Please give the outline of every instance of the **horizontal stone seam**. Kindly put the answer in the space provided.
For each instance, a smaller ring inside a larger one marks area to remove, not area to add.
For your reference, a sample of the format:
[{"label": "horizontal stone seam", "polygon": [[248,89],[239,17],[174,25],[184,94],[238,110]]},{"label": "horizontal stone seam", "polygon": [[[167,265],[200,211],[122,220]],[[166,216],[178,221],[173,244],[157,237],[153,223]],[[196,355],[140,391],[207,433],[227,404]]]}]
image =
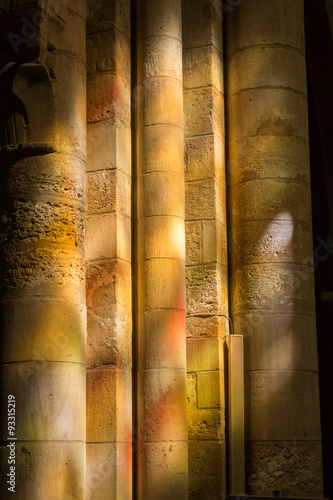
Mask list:
[{"label": "horizontal stone seam", "polygon": [[[206,438],[195,435],[195,437],[190,437],[189,435],[188,441],[191,441],[195,443],[195,442],[200,441],[215,443],[218,442],[222,444],[222,443],[226,443],[227,440],[225,439],[218,438],[218,437],[214,439],[210,438]],[[246,496],[244,497],[242,494],[241,498],[250,498]]]},{"label": "horizontal stone seam", "polygon": [[131,125],[130,121],[128,122],[125,121],[121,119],[117,116],[115,116],[111,118],[103,118],[95,120],[90,120],[88,117],[86,122],[87,126],[97,124],[106,123],[110,123],[114,125],[115,125],[115,123],[124,125],[124,128],[127,129],[131,130]]},{"label": "horizontal stone seam", "polygon": [[229,183],[227,186],[230,190],[236,187],[252,182],[252,183],[256,182],[271,181],[282,182],[292,184],[292,183],[297,184],[301,184],[310,189],[311,189],[311,183],[307,181],[300,179],[296,179],[285,177],[258,177],[254,178],[251,178],[240,181],[233,183]]},{"label": "horizontal stone seam", "polygon": [[[85,15],[83,15],[72,8],[68,5],[67,4],[67,9],[78,17],[85,23],[86,23],[86,19],[87,20]],[[58,17],[62,20],[62,19],[59,15]]]},{"label": "horizontal stone seam", "polygon": [[164,256],[162,257],[152,257],[141,259],[140,260],[142,264],[146,263],[150,261],[157,261],[155,260],[163,261],[168,260],[168,261],[172,260],[173,261],[177,261],[185,264],[185,258],[175,257],[170,257]]},{"label": "horizontal stone seam", "polygon": [[214,137],[220,141],[223,142],[223,138],[219,137],[219,136],[216,132],[212,130],[211,132],[207,133],[198,134],[194,135],[190,135],[184,134],[185,140],[196,139],[203,137],[211,136]]},{"label": "horizontal stone seam", "polygon": [[254,439],[246,439],[245,437],[245,442],[250,443],[265,443],[280,444],[282,441],[282,445],[284,443],[291,443],[296,444],[295,448],[297,448],[297,443],[301,442],[308,443],[312,443],[310,442],[317,443],[317,442],[321,443],[321,438],[315,439],[308,439],[308,440],[303,438],[285,439],[278,440],[274,439],[264,439],[260,440]]},{"label": "horizontal stone seam", "polygon": [[[145,221],[146,219],[159,218],[168,218],[177,219],[181,221],[184,221],[184,217],[182,216],[170,214],[157,214],[153,215],[145,215],[137,217],[136,219],[137,223],[139,221]],[[140,238],[140,232],[138,235],[138,238]]]},{"label": "horizontal stone seam", "polygon": [[[227,186],[226,185],[219,177],[214,174],[214,175],[200,179],[186,179],[186,185],[193,185],[201,183],[204,181],[208,181],[206,180],[212,181],[212,180],[217,182],[218,183],[223,186]],[[186,178],[186,173],[185,176]]]},{"label": "horizontal stone seam", "polygon": [[318,370],[314,370],[299,368],[295,368],[291,369],[283,368],[278,369],[276,368],[269,368],[265,369],[256,369],[244,370],[245,373],[248,374],[259,372],[263,373],[280,372],[291,372],[289,373],[300,372],[311,373],[317,375],[318,375]]},{"label": "horizontal stone seam", "polygon": [[[233,267],[233,272],[234,272],[253,266],[264,266],[268,265],[281,266],[289,265],[298,266],[303,268],[305,263],[299,262],[285,260],[277,261],[272,260],[274,261],[257,261],[237,266],[233,264],[232,269]],[[312,274],[313,268],[310,263],[310,265],[305,266],[307,267],[311,270],[311,274]],[[310,256],[309,259],[311,258]]]},{"label": "horizontal stone seam", "polygon": [[137,86],[140,86],[140,84],[143,84],[152,80],[168,80],[178,83],[182,89],[183,85],[183,80],[181,79],[176,78],[169,75],[165,75],[161,74],[163,75],[159,75],[149,76],[145,77],[137,81]]},{"label": "horizontal stone seam", "polygon": [[110,441],[105,440],[101,441],[94,441],[86,440],[86,444],[89,445],[95,445],[114,444],[120,444],[129,445],[133,445],[133,440],[129,441],[118,440]]},{"label": "horizontal stone seam", "polygon": [[104,30],[93,32],[88,32],[86,38],[88,39],[96,37],[101,34],[109,34],[113,32],[117,32],[127,40],[125,41],[131,42],[131,38],[128,36],[115,25],[110,28],[108,28]]},{"label": "horizontal stone seam", "polygon": [[183,90],[185,94],[187,91],[198,90],[202,90],[207,89],[207,90],[211,89],[215,90],[216,93],[220,95],[219,96],[223,98],[226,95],[222,91],[218,89],[214,83],[211,83],[211,84],[203,86],[189,87],[183,84]]},{"label": "horizontal stone seam", "polygon": [[[250,316],[254,315],[257,316],[255,317],[260,316],[260,320],[263,318],[261,317],[266,315],[266,316],[270,318],[271,317],[284,315],[283,316],[303,316],[309,318],[315,319],[316,317],[315,311],[311,312],[305,312],[299,311],[295,313],[290,310],[286,310],[278,311],[274,310],[266,312],[267,311],[251,310],[250,310],[244,313],[248,316],[249,314]],[[238,317],[238,313],[235,313],[231,318],[231,320],[233,320]]]},{"label": "horizontal stone seam", "polygon": [[307,100],[307,94],[297,89],[287,86],[278,86],[262,85],[264,86],[249,87],[243,88],[236,92],[228,94],[230,95],[228,96],[237,96],[243,93],[243,92],[257,90],[281,90],[288,91],[298,94],[296,95],[300,95],[303,97]]},{"label": "horizontal stone seam", "polygon": [[[162,125],[163,126],[168,126],[175,127],[183,131],[184,129],[184,127],[179,125],[167,122],[158,122],[156,123],[146,124],[141,127],[136,129],[137,131],[138,132],[150,127],[158,126]],[[140,159],[138,157],[137,163],[139,164]]]},{"label": "horizontal stone seam", "polygon": [[185,373],[186,375],[186,367],[178,366],[173,367],[167,366],[162,366],[160,367],[154,367],[138,369],[136,371],[137,374],[140,374],[153,371],[159,371],[163,370],[163,371],[167,370],[174,371],[180,371]]},{"label": "horizontal stone seam", "polygon": [[90,38],[91,36],[95,36],[100,34],[109,33],[113,31],[118,31],[126,40],[130,42],[131,40],[131,38],[126,35],[125,32],[121,31],[117,26],[116,24],[112,24],[111,28],[108,28],[104,30],[97,31],[87,32],[86,38]]},{"label": "horizontal stone seam", "polygon": [[215,218],[217,217],[211,218],[202,217],[200,218],[191,218],[186,217],[185,219],[185,223],[192,222],[212,222],[216,223],[221,222],[219,223],[225,227],[226,227],[226,225],[222,220]]},{"label": "horizontal stone seam", "polygon": [[[117,209],[111,211],[106,209],[101,209],[97,211],[92,211],[88,210],[86,211],[86,215],[87,219],[91,217],[91,218],[99,216],[116,215],[118,215],[129,220],[133,220],[131,215],[127,215],[124,211]],[[131,203],[128,204],[129,208],[131,209]]]},{"label": "horizontal stone seam", "polygon": [[80,304],[86,308],[86,302],[80,301],[75,299],[71,299],[70,303],[67,299],[63,299],[51,296],[43,295],[43,297],[37,296],[29,295],[29,297],[15,298],[8,300],[1,300],[0,303],[0,307],[2,303],[3,304],[9,304],[13,302],[36,302],[40,303],[52,301],[63,303],[67,305],[74,303]]},{"label": "horizontal stone seam", "polygon": [[[187,47],[186,42],[186,35],[183,39],[183,53],[185,52],[189,52],[195,50],[207,48],[213,48],[218,54],[221,58],[221,63],[222,61],[222,53],[217,46],[213,43],[209,43],[201,45],[192,46],[188,45]],[[185,42],[184,40],[185,37]]]},{"label": "horizontal stone seam", "polygon": [[[86,264],[87,274],[90,268],[100,264],[107,264],[111,262],[116,264],[119,262],[127,264],[132,265],[132,260],[127,260],[123,258],[115,256],[111,257],[107,257],[101,258],[100,257],[92,258],[86,261]],[[91,278],[87,275],[87,280],[88,284]]]},{"label": "horizontal stone seam", "polygon": [[[81,63],[86,69],[86,61],[85,61],[79,57],[74,53],[68,50],[60,49],[54,49],[52,53],[52,54],[56,56],[60,55],[64,55],[69,58],[74,59],[78,62]],[[56,80],[57,82],[57,79]]]},{"label": "horizontal stone seam", "polygon": [[172,35],[160,34],[149,34],[151,35],[146,35],[140,38],[138,37],[136,41],[137,45],[152,38],[156,38],[160,39],[161,38],[165,38],[172,39],[178,42],[182,45],[182,38],[179,38]]},{"label": "horizontal stone seam", "polygon": [[[131,73],[128,74],[123,72],[118,69],[112,69],[114,70],[109,69],[111,70],[105,70],[101,71],[97,70],[92,72],[91,71],[87,72],[87,80],[89,84],[89,80],[91,77],[91,79],[96,76],[111,75],[117,77],[121,76],[123,79],[127,81],[127,83],[131,85],[132,81],[130,74]],[[130,97],[131,92],[127,92]],[[125,95],[126,93],[124,90],[123,94]]]},{"label": "horizontal stone seam", "polygon": [[[239,139],[229,140],[229,145],[232,144],[237,144],[247,140],[247,139],[267,137],[271,137],[275,138],[280,137],[289,137],[293,139],[299,140],[305,144],[306,145],[308,145],[310,139],[300,136],[285,134],[254,134],[256,135],[245,136]],[[230,134],[230,132],[228,137],[236,135],[234,134]],[[256,149],[260,149],[260,146],[259,148]]]},{"label": "horizontal stone seam", "polygon": [[[22,196],[23,195],[16,197],[12,195],[12,200],[19,201],[23,204],[31,202],[36,203],[44,202],[50,204],[53,202],[62,207],[72,205],[76,208],[84,210],[85,204],[85,199],[79,200],[72,195],[66,194],[58,194],[49,188],[48,187],[49,192],[47,193],[43,192],[42,194],[38,192],[32,194],[30,198]],[[32,187],[28,186],[27,190],[37,190],[44,187],[42,183],[40,184],[34,184]],[[36,212],[38,212],[38,208],[36,208]]]},{"label": "horizontal stone seam", "polygon": [[[250,224],[254,222],[267,222],[272,223],[272,218],[266,219],[254,219],[244,220],[240,222],[227,225],[229,229],[232,229],[242,227],[247,224]],[[311,228],[310,223],[307,221],[302,220],[294,218],[293,217],[292,222],[293,224],[297,223],[298,224],[309,228],[309,231]],[[273,218],[276,223],[283,222],[288,222],[290,225],[290,219],[277,219]]]},{"label": "horizontal stone seam", "polygon": [[231,59],[237,54],[241,52],[243,52],[250,49],[271,48],[277,48],[294,51],[298,53],[303,57],[305,57],[305,55],[301,49],[300,48],[285,44],[277,43],[270,43],[266,44],[263,43],[259,44],[254,44],[249,46],[245,46],[238,49],[230,53],[225,52],[225,58],[226,62],[230,63]]},{"label": "horizontal stone seam", "polygon": [[[116,363],[112,363],[108,364],[105,364],[92,367],[86,365],[86,370],[87,374],[90,373],[103,372],[112,370],[116,369],[118,371],[116,372],[128,373],[132,373],[132,366],[130,363],[127,365]],[[130,354],[132,353],[127,353]]]},{"label": "horizontal stone seam", "polygon": [[315,315],[315,307],[311,311],[307,306],[306,311],[308,312],[301,312],[304,311],[304,307],[301,309],[295,309],[294,304],[288,309],[277,309],[279,308],[274,309],[270,308],[264,309],[256,309],[252,308],[247,310],[243,309],[236,310],[236,308],[232,308],[233,312],[232,319],[240,315],[268,315],[272,316],[273,315],[282,315],[293,314],[297,316],[310,316]]},{"label": "horizontal stone seam", "polygon": [[44,249],[46,248],[53,249],[57,248],[58,249],[64,248],[66,250],[70,250],[72,249],[82,257],[84,257],[84,245],[80,246],[77,246],[73,244],[60,243],[52,241],[44,240],[39,240],[35,242],[27,241],[25,239],[21,241],[16,243],[10,243],[5,246],[6,250],[13,250],[32,249],[30,248],[37,249]]},{"label": "horizontal stone seam", "polygon": [[41,365],[44,364],[51,364],[49,363],[56,364],[75,365],[79,366],[86,367],[86,363],[80,363],[72,361],[64,361],[58,360],[60,361],[54,360],[49,360],[43,359],[45,360],[31,360],[11,361],[5,362],[0,364],[0,366],[14,366],[18,364],[32,363]]},{"label": "horizontal stone seam", "polygon": [[[206,262],[203,262],[199,264],[186,264],[186,270],[200,269],[200,270],[204,268],[205,269],[209,268],[213,269],[220,268],[227,270],[228,268],[227,262],[226,264],[225,264],[218,261],[210,261]],[[203,285],[205,284],[203,283],[199,283]]]},{"label": "horizontal stone seam", "polygon": [[[90,170],[88,166],[85,174],[104,173],[102,172],[108,173],[112,172],[116,173],[120,173],[125,176],[129,179],[132,180],[133,176],[132,176],[126,172],[121,168],[118,166],[112,166],[110,167],[95,169]],[[131,168],[131,164],[129,164],[129,168]],[[88,165],[89,163],[89,157],[88,159]]]}]

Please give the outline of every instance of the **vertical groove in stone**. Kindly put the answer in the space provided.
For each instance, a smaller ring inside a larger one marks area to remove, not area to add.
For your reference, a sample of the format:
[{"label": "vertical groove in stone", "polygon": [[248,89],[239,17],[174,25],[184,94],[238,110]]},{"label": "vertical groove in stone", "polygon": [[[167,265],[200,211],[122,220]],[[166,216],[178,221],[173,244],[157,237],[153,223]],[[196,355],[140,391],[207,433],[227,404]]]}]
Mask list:
[{"label": "vertical groove in stone", "polygon": [[[23,498],[64,500],[68,498],[85,499],[85,350],[86,328],[84,238],[85,170],[86,77],[85,54],[85,1],[68,8],[67,4],[61,7],[61,16],[50,7],[47,12],[42,11],[42,22],[36,26],[39,56],[37,61],[21,46],[22,52],[9,48],[5,58],[11,63],[1,70],[1,102],[0,131],[1,195],[0,218],[2,239],[0,272],[1,360],[2,399],[1,404],[1,478],[5,483],[9,470],[7,441],[7,394],[13,394],[16,400],[16,494]],[[19,30],[26,11],[17,10],[17,25]],[[1,483],[0,490],[5,493],[9,484]]]},{"label": "vertical groove in stone", "polygon": [[185,146],[186,240],[187,347],[188,398],[189,462],[189,497],[193,499],[224,498],[226,493],[225,416],[224,383],[224,335],[228,333],[228,294],[226,216],[226,186],[224,156],[224,110],[222,44],[222,10],[218,8],[218,2],[209,3],[205,0],[184,0],[183,5],[183,65]]},{"label": "vertical groove in stone", "polygon": [[137,262],[137,334],[138,435],[139,439],[138,458],[138,500],[147,500],[177,498],[187,499],[187,445],[185,327],[185,284],[184,183],[182,79],[181,6],[180,0],[138,0],[137,5],[137,60],[136,113],[136,181],[137,201],[136,208],[137,230],[136,250]]},{"label": "vertical groove in stone", "polygon": [[230,201],[231,306],[235,332],[244,335],[246,404],[246,442],[247,492],[254,494],[269,495],[273,489],[288,490],[288,496],[322,496],[320,419],[314,296],[311,220],[310,179],[308,152],[308,132],[302,1],[246,0],[226,15],[226,48]]},{"label": "vertical groove in stone", "polygon": [[87,38],[87,60],[88,78],[87,82],[88,138],[86,241],[88,329],[87,354],[87,499],[109,500],[110,498],[128,500],[132,498],[132,324],[131,271],[131,126],[130,111],[131,89],[130,18],[130,0],[114,0],[100,3],[88,1]]}]

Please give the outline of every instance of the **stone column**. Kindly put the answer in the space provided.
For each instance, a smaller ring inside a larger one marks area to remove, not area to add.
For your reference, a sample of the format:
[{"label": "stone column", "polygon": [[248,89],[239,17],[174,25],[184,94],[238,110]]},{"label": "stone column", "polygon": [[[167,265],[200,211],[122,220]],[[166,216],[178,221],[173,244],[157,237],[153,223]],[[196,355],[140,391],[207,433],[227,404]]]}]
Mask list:
[{"label": "stone column", "polygon": [[114,0],[101,3],[89,0],[87,22],[87,108],[88,112],[87,141],[87,201],[86,234],[88,329],[87,336],[87,500],[132,499],[132,315],[131,284],[131,123],[130,109],[131,89],[130,19],[130,0]]},{"label": "stone column", "polygon": [[321,496],[322,490],[320,419],[314,298],[308,134],[306,77],[304,51],[303,1],[245,0],[226,14],[227,89],[230,189],[230,253],[232,265],[231,282],[231,304],[235,333],[244,334],[246,409],[246,441],[247,491],[253,494],[270,495],[273,489],[288,490],[288,496]]},{"label": "stone column", "polygon": [[185,314],[185,288],[184,175],[183,145],[182,65],[181,20],[181,0],[138,0],[137,5],[137,62],[136,113],[137,175],[136,206],[137,228],[136,248],[137,266],[137,383],[139,448],[138,453],[138,499],[145,500],[176,498],[187,499],[187,436],[186,403]]},{"label": "stone column", "polygon": [[222,11],[216,2],[204,0],[184,0],[183,5],[183,55],[185,136],[186,224],[186,283],[187,305],[187,360],[188,384],[189,473],[189,497],[195,499],[225,498],[226,493],[226,483],[224,373],[224,336],[228,331],[228,295],[226,217],[226,194],[224,152],[224,111],[222,45]]},{"label": "stone column", "polygon": [[[36,6],[35,10],[10,12],[12,32],[26,34],[21,25],[28,20],[35,30],[36,40],[26,38],[26,42],[2,55],[8,62],[1,70],[1,110],[6,109],[0,116],[2,132],[0,154],[1,174],[0,214],[2,236],[0,266],[1,364],[1,491],[4,498],[46,499],[63,500],[85,499],[85,342],[86,323],[84,254],[85,144],[86,103],[85,86],[85,1],[76,1],[60,5],[50,1],[43,11]],[[14,453],[15,493],[8,491],[9,451],[7,444],[11,442]],[[15,397],[15,431],[7,426],[14,419],[7,420],[7,399],[9,395]],[[24,2],[13,2],[13,6],[23,6]]]}]

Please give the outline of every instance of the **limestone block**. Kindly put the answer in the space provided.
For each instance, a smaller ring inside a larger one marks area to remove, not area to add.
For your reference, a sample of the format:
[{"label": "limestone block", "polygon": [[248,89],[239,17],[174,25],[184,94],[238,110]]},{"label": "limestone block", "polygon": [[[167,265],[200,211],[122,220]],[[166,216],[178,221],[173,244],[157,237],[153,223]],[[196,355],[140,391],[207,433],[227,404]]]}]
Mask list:
[{"label": "limestone block", "polygon": [[[299,181],[292,181],[288,179],[255,179],[230,187],[231,201],[230,205],[231,221],[232,225],[255,220],[267,220],[268,225],[272,221],[282,219],[301,222],[309,224],[311,219],[310,189],[309,185]],[[302,203],[298,203],[301,198]]]},{"label": "limestone block", "polygon": [[[164,442],[162,443],[145,443],[139,446],[138,455],[138,498],[146,500],[168,500],[171,498],[178,498],[184,500],[188,498],[187,450],[187,442]],[[145,489],[147,484],[149,484],[149,489]]]},{"label": "limestone block", "polygon": [[184,184],[183,177],[176,172],[152,172],[144,176],[138,184],[138,212],[141,217],[164,216],[171,216],[184,218]]},{"label": "limestone block", "polygon": [[139,293],[138,302],[138,311],[144,311],[154,309],[168,309],[185,310],[185,305],[184,301],[185,293],[185,276],[184,263],[182,260],[170,259],[154,259],[138,264],[138,281],[143,284]]},{"label": "limestone block", "polygon": [[130,370],[122,370],[117,367],[110,365],[105,365],[98,368],[87,370],[87,442],[109,442],[116,441],[131,442],[132,437],[131,421],[132,423],[132,407],[131,403],[132,385],[132,376]]},{"label": "limestone block", "polygon": [[215,262],[223,264],[225,266],[227,266],[228,259],[227,250],[227,231],[226,224],[219,221],[202,221],[203,235],[203,263],[210,263]]},{"label": "limestone block", "polygon": [[137,342],[140,347],[137,354],[138,364],[140,370],[147,370],[155,368],[175,368],[185,366],[186,362],[186,346],[184,333],[185,331],[185,315],[184,311],[169,309],[165,309],[161,311],[148,311],[143,313],[138,316]]},{"label": "limestone block", "polygon": [[235,332],[244,336],[244,362],[246,370],[304,370],[317,371],[317,348],[315,316],[307,314],[284,313],[282,314],[269,312],[265,314],[252,312],[238,315],[233,318]]},{"label": "limestone block", "polygon": [[224,335],[228,333],[229,323],[227,318],[223,316],[216,316],[212,315],[212,316],[205,317],[187,316],[186,325],[187,338],[208,337],[224,337]]},{"label": "limestone block", "polygon": [[131,217],[131,180],[129,176],[117,170],[101,170],[103,171],[92,172],[87,174],[87,209],[88,213],[108,213],[116,211],[127,217]]},{"label": "limestone block", "polygon": [[[224,405],[221,396],[220,382],[222,381],[221,372],[200,372],[199,374],[191,373],[187,375],[187,393],[188,425],[189,440],[212,440],[223,439],[223,435],[225,431],[225,420],[224,411],[220,407]],[[207,382],[208,384],[208,393],[202,385]],[[201,407],[200,403],[204,403],[206,407]]]},{"label": "limestone block", "polygon": [[199,220],[203,219],[214,220],[216,219],[225,224],[225,218],[226,196],[225,187],[217,178],[210,178],[202,181],[187,182],[185,190],[186,202],[186,221]]},{"label": "limestone block", "polygon": [[[198,404],[198,408],[202,409],[213,408],[219,408],[224,406],[224,372],[219,370],[219,371],[206,372],[201,372],[197,373]],[[223,367],[223,350],[222,352],[221,363]]]},{"label": "limestone block", "polygon": [[189,491],[188,496],[189,500],[196,500],[199,498],[205,500],[217,500],[226,496],[226,483],[225,462],[226,458],[225,443],[223,440],[214,442],[210,441],[190,440],[189,443]]},{"label": "limestone block", "polygon": [[131,114],[130,107],[130,81],[119,73],[115,74],[109,73],[98,73],[90,77],[87,82],[87,117],[88,123],[92,123],[109,119],[114,123],[118,120],[128,127],[130,127]]},{"label": "limestone block", "polygon": [[[46,442],[16,441],[16,492],[14,496],[30,498],[37,500],[43,500],[47,498],[54,500],[85,500],[86,496],[85,479],[85,442],[64,442],[51,440]],[[8,447],[1,445],[0,450],[1,473],[0,487],[2,492],[6,492],[8,487],[6,475],[9,471],[8,458]],[[9,495],[14,495],[8,492]]]},{"label": "limestone block", "polygon": [[206,371],[219,370],[223,369],[223,340],[219,338],[188,338],[186,351],[187,359],[187,372],[193,372]]},{"label": "limestone block", "polygon": [[241,139],[258,135],[271,135],[276,136],[276,141],[281,136],[286,136],[298,137],[304,140],[308,140],[308,126],[307,103],[306,96],[300,93],[296,93],[288,89],[278,88],[260,88],[246,90],[230,97],[228,102],[229,118],[229,133],[234,137]]},{"label": "limestone block", "polygon": [[47,296],[55,298],[66,298],[71,302],[77,300],[84,304],[84,288],[85,264],[81,252],[68,246],[48,243],[36,245],[8,245],[3,251],[1,258],[0,287],[2,300],[30,296]]},{"label": "limestone block", "polygon": [[184,153],[184,134],[181,128],[168,125],[156,124],[152,127],[147,127],[138,131],[137,152],[138,159],[140,166],[140,175],[152,172],[160,171],[171,172],[176,172],[183,175],[184,171],[183,157]]},{"label": "limestone block", "polygon": [[214,315],[224,310],[228,303],[227,276],[227,269],[219,264],[208,264],[191,268],[187,268],[186,273],[187,307],[187,314],[210,314]]},{"label": "limestone block", "polygon": [[188,181],[201,180],[215,176],[223,183],[225,183],[225,173],[224,148],[221,137],[216,134],[210,134],[206,135],[200,135],[196,137],[186,138],[185,179]]},{"label": "limestone block", "polygon": [[143,1],[139,1],[137,8],[137,40],[139,41],[145,37],[160,36],[169,36],[181,40],[182,36],[181,9],[181,4],[180,0],[161,0],[158,4],[153,0],[147,0]]},{"label": "limestone block", "polygon": [[86,259],[88,260],[118,257],[129,262],[131,259],[131,221],[129,218],[119,214],[87,215],[86,222]]},{"label": "limestone block", "polygon": [[305,265],[289,264],[268,264],[255,264],[247,266],[234,273],[234,280],[232,306],[234,314],[252,310],[272,310],[288,312],[295,311],[312,313],[314,309],[313,284],[313,270]]},{"label": "limestone block", "polygon": [[[294,221],[290,214],[282,212],[271,221],[267,220],[263,221],[249,221],[234,228],[232,242],[230,246],[231,250],[233,270],[254,263],[285,263],[289,262],[300,263],[310,263],[312,250],[312,238],[311,229],[308,225]],[[246,245],[242,244],[246,241]]]},{"label": "limestone block", "polygon": [[276,120],[274,125],[272,121],[272,135],[258,135],[255,137],[249,137],[237,142],[233,140],[230,141],[229,150],[229,158],[227,166],[227,174],[231,185],[235,183],[257,178],[267,178],[299,180],[309,184],[310,180],[309,156],[308,143],[301,139],[293,136],[281,135],[278,137],[273,136],[275,128],[280,126]]},{"label": "limestone block", "polygon": [[136,99],[142,101],[145,105],[138,108],[137,119],[137,129],[139,130],[144,127],[157,124],[172,125],[183,128],[183,120],[182,85],[181,81],[168,77],[161,78],[156,77],[143,81],[142,86],[137,88],[137,92],[140,92]]},{"label": "limestone block", "polygon": [[150,442],[167,441],[186,441],[187,437],[186,412],[186,374],[184,370],[180,369],[152,369],[138,372],[138,396],[139,406],[138,410],[139,432],[139,439]]},{"label": "limestone block", "polygon": [[2,337],[1,362],[6,363],[31,360],[42,361],[56,361],[80,363],[85,363],[86,319],[86,308],[84,304],[72,302],[43,299],[39,297],[38,300],[25,300],[0,303],[0,312]]},{"label": "limestone block", "polygon": [[87,71],[88,77],[96,73],[103,72],[110,72],[121,75],[130,80],[131,76],[130,42],[128,38],[116,28],[114,28],[106,32],[99,32],[89,35],[87,39]]},{"label": "limestone block", "polygon": [[225,23],[226,43],[225,41],[226,51],[228,55],[245,48],[261,44],[266,45],[278,44],[295,48],[304,53],[304,30],[303,7],[302,0],[296,0],[291,3],[287,0],[283,0],[279,2],[272,0],[246,0],[246,2],[239,2],[240,5],[235,7],[232,12],[226,12],[226,18],[229,17],[230,21]]},{"label": "limestone block", "polygon": [[260,45],[248,48],[247,50],[235,53],[228,65],[228,79],[232,84],[232,95],[236,94],[252,88],[266,87],[285,88],[292,89],[307,95],[306,67],[305,63],[304,56],[290,47],[281,47]]},{"label": "limestone block", "polygon": [[[182,45],[181,40],[168,36],[151,36],[138,42],[137,51],[137,81],[140,82],[148,78],[155,77],[169,77],[177,80],[182,81],[182,68],[180,64],[182,57]],[[154,5],[154,10],[156,9],[156,5]]]},{"label": "limestone block", "polygon": [[185,256],[184,225],[184,221],[180,217],[164,216],[155,216],[138,220],[138,227],[139,240],[138,247],[138,259],[165,258],[179,259],[184,260]]},{"label": "limestone block", "polygon": [[87,171],[93,171],[105,169],[114,169],[116,168],[125,174],[131,175],[131,129],[118,121],[114,124],[112,120],[102,121],[104,122],[88,123],[87,128],[87,154],[88,160]]},{"label": "limestone block", "polygon": [[245,390],[246,406],[252,417],[246,421],[247,428],[246,433],[253,440],[320,440],[319,407],[318,373],[307,370],[285,370],[281,369],[275,370],[256,370],[245,374]]},{"label": "limestone block", "polygon": [[198,47],[212,45],[222,53],[222,3],[217,1],[197,0],[185,0],[183,7],[183,42],[185,48],[194,47]]},{"label": "limestone block", "polygon": [[130,314],[131,308],[131,263],[118,259],[99,261],[89,264],[87,271],[87,284],[86,299],[88,308],[92,308],[100,307],[104,308],[108,305],[112,305],[116,302],[123,308],[126,315]]},{"label": "limestone block", "polygon": [[187,221],[185,225],[186,247],[186,265],[198,265],[202,263],[203,258],[202,249],[203,245],[202,226],[202,221]]},{"label": "limestone block", "polygon": [[222,57],[220,52],[212,45],[202,47],[185,49],[183,55],[183,75],[184,89],[203,87],[213,85],[219,93],[224,93],[224,88],[222,65]]},{"label": "limestone block", "polygon": [[[18,410],[16,414],[16,436],[25,441],[40,441],[44,440],[57,441],[82,441],[85,437],[85,408],[86,404],[85,389],[85,365],[69,362],[26,361],[2,366],[1,371],[3,394],[14,394]],[[1,425],[1,439],[6,441],[7,425],[7,407],[3,403],[0,415]]]},{"label": "limestone block", "polygon": [[224,136],[224,127],[223,112],[224,108],[223,95],[213,87],[209,85],[209,87],[190,89],[184,89],[184,125],[185,135],[190,136],[198,136],[204,134],[209,134],[213,132],[222,137]]},{"label": "limestone block", "polygon": [[[88,368],[94,368],[103,365],[116,365],[122,368],[130,368],[132,360],[132,321],[129,309],[131,302],[131,295],[129,289],[128,299],[129,307],[124,307],[117,303],[111,303],[106,293],[105,298],[104,306],[93,307],[88,310],[88,323],[87,356],[86,363]],[[115,291],[115,296],[117,295],[117,291]],[[131,279],[129,275],[128,281]]]},{"label": "limestone block", "polygon": [[87,470],[86,486],[87,490],[87,500],[115,500],[119,498],[126,500],[132,499],[132,447],[130,443],[87,443],[87,462],[89,466]]},{"label": "limestone block", "polygon": [[252,494],[263,495],[271,495],[271,492],[276,489],[288,491],[288,496],[298,496],[302,495],[305,498],[322,498],[321,442],[311,441],[308,442],[296,439],[279,442],[254,442],[249,445],[250,450],[249,461],[247,476],[247,483]]},{"label": "limestone block", "polygon": [[108,0],[88,0],[87,5],[87,33],[89,34],[99,32],[105,32],[110,30],[116,28],[128,38],[130,38],[130,4],[129,0],[116,0],[111,2]]}]

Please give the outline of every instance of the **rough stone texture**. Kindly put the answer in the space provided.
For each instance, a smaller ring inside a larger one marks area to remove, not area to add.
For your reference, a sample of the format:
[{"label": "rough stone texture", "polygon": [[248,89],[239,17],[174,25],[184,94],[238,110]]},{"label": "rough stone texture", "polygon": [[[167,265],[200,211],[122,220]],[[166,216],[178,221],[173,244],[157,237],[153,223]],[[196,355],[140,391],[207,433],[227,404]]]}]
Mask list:
[{"label": "rough stone texture", "polygon": [[[273,489],[288,490],[288,496],[322,496],[322,483],[320,467],[320,424],[316,336],[314,316],[314,293],[308,146],[308,130],[302,1],[282,2],[247,0],[226,14],[227,88],[229,155],[227,163],[227,173],[230,186],[230,204],[231,308],[235,333],[244,335],[245,384],[246,460],[247,478],[246,491],[255,495],[270,495]],[[285,443],[295,440],[304,441],[304,453],[297,453]]]},{"label": "rough stone texture", "polygon": [[131,167],[131,91],[130,26],[130,1],[117,0],[112,2],[88,1],[87,40],[88,63],[87,98],[87,136],[88,150],[86,238],[85,244],[86,258],[88,263],[87,278],[88,333],[87,344],[87,440],[88,445],[87,464],[87,499],[130,499],[132,495],[131,467],[132,459],[132,331],[131,206],[132,200]]},{"label": "rough stone texture", "polygon": [[[228,322],[221,321],[221,314],[228,315],[228,292],[226,226],[226,200],[224,151],[224,110],[222,53],[221,4],[199,0],[185,0],[183,4],[183,26],[184,56],[183,63],[184,85],[185,163],[186,263],[187,333],[188,409],[189,455],[189,498],[222,498],[226,493],[225,470],[225,451],[221,443],[225,436],[224,417],[224,389],[223,352],[224,336],[228,331]],[[204,442],[203,459],[210,467],[201,465],[196,452]]]}]

